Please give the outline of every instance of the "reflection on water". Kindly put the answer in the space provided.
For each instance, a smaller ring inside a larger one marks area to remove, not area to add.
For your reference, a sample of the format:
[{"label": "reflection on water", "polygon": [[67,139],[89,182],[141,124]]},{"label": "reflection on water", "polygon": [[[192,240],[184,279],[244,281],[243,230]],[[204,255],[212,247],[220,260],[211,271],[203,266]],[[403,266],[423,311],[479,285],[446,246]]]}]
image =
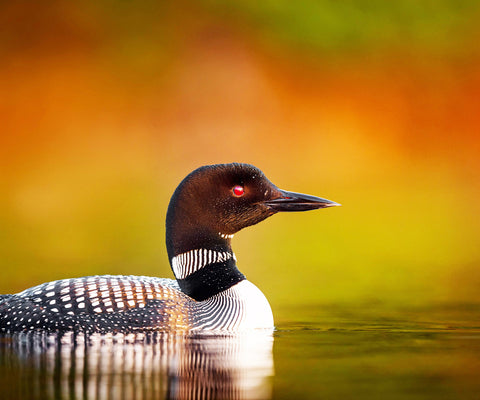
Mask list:
[{"label": "reflection on water", "polygon": [[273,339],[271,332],[256,332],[247,334],[214,336],[210,335],[170,334],[157,332],[142,334],[118,335],[51,334],[30,332],[20,334],[0,336],[0,398],[63,399],[266,399],[271,398],[271,382],[270,377],[273,373],[272,349]]},{"label": "reflection on water", "polygon": [[336,305],[293,306],[278,317],[274,341],[275,376],[272,365],[272,335],[260,333],[236,336],[171,335],[159,333],[124,336],[89,336],[25,334],[0,337],[0,400],[35,399],[200,399],[273,399],[277,400],[306,399],[399,400],[480,399],[480,305],[456,304],[398,309],[375,304],[363,305]]}]

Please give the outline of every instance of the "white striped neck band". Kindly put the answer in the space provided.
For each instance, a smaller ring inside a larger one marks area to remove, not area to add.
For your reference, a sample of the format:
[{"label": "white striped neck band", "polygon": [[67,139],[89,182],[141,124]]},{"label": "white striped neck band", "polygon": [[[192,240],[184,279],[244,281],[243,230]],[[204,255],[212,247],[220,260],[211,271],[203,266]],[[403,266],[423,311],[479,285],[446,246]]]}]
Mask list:
[{"label": "white striped neck band", "polygon": [[233,258],[236,262],[236,258],[233,252],[222,252],[206,249],[195,249],[190,251],[180,254],[172,258],[171,264],[174,274],[177,279],[184,279],[188,276],[206,266],[212,264],[226,261]]},{"label": "white striped neck band", "polygon": [[220,233],[219,231],[219,236],[225,239],[232,239],[234,236],[234,234],[228,234]]}]

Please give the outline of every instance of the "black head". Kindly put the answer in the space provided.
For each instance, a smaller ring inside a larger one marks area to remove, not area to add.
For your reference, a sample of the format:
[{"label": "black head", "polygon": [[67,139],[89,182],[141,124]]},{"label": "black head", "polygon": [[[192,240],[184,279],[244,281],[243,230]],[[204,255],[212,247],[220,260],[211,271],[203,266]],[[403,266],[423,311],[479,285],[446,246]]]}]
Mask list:
[{"label": "black head", "polygon": [[234,163],[205,166],[197,169],[191,173],[182,181],[173,194],[168,208],[166,225],[167,247],[170,260],[175,255],[197,248],[207,248],[221,250],[230,248],[228,236],[232,235],[243,228],[255,224],[280,211],[303,211],[339,205],[337,203],[317,197],[281,190],[271,183],[259,169],[251,165]]}]

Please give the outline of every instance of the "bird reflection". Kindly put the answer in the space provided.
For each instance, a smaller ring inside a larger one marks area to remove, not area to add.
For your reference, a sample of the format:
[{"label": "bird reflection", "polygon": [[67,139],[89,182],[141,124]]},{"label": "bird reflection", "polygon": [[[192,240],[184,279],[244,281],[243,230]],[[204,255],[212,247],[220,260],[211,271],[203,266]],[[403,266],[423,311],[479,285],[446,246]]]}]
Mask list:
[{"label": "bird reflection", "polygon": [[[225,335],[164,333],[160,332],[112,335],[68,333],[59,334],[32,332],[0,336],[0,374],[4,375],[0,382],[12,398],[53,399],[142,399],[271,399],[271,376],[273,372],[272,347],[273,337],[271,332],[258,331],[250,333]],[[3,374],[3,370],[9,370],[8,378]]]}]

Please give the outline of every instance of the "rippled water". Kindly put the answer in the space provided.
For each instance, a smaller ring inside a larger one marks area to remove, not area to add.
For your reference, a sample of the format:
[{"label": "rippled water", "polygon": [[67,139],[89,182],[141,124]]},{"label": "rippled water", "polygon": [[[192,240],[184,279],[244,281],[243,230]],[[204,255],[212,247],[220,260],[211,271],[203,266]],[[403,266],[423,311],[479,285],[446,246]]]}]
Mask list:
[{"label": "rippled water", "polygon": [[0,399],[150,399],[176,398],[181,399],[337,399],[480,399],[480,307],[476,305],[446,305],[421,309],[386,310],[375,306],[299,307],[284,311],[288,319],[280,320],[274,334],[261,332],[245,335],[177,335],[157,333],[121,336],[81,335],[46,335],[31,333],[0,337]]}]

